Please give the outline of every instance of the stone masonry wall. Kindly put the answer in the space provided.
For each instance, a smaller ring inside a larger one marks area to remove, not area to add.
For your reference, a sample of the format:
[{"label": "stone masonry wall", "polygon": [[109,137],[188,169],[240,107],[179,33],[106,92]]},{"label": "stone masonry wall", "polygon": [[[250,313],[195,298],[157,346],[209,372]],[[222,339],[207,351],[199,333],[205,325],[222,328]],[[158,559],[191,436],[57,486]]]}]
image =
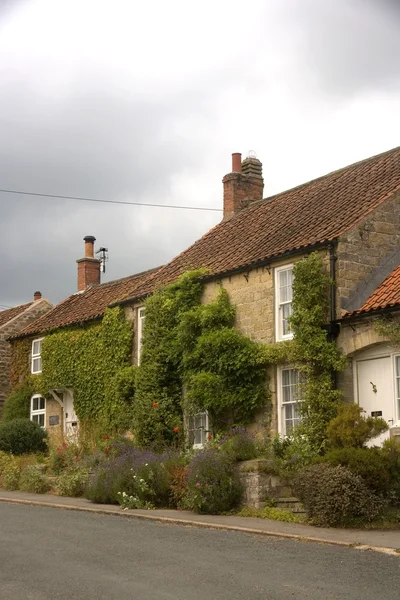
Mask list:
[{"label": "stone masonry wall", "polygon": [[9,378],[11,359],[11,345],[7,340],[8,337],[17,333],[41,316],[47,312],[53,307],[47,300],[43,299],[32,304],[29,308],[19,315],[5,324],[0,329],[0,417],[4,401],[10,389],[10,383]]},{"label": "stone masonry wall", "polygon": [[259,509],[266,507],[266,500],[276,500],[282,495],[283,484],[280,478],[276,475],[268,473],[268,461],[261,459],[257,459],[239,462],[237,467],[239,472],[239,476],[243,487],[243,505]]},{"label": "stone masonry wall", "polygon": [[[61,406],[56,400],[52,398],[48,398],[46,401],[46,429],[48,433],[53,439],[55,441],[61,442],[63,438],[63,411]],[[58,424],[54,425],[50,424],[50,417],[58,417]]]},{"label": "stone masonry wall", "polygon": [[[372,274],[385,263],[385,259],[395,252],[399,248],[400,238],[400,191],[374,211],[356,227],[339,238],[337,250],[337,297],[338,317],[347,306],[346,305],[361,287],[370,279]],[[379,284],[388,275],[382,267],[382,276]],[[373,290],[370,291],[364,299],[364,302]]]}]

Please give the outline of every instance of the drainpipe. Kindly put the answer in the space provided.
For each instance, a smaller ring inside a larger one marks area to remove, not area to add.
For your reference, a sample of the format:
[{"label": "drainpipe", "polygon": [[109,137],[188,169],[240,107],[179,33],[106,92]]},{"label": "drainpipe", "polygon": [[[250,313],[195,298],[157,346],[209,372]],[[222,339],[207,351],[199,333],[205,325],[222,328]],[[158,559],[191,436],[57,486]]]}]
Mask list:
[{"label": "drainpipe", "polygon": [[329,244],[328,249],[329,249],[330,271],[330,277],[331,281],[330,288],[330,316],[331,324],[336,321],[336,273],[335,264],[336,260],[334,244]]},{"label": "drainpipe", "polygon": [[[337,339],[339,332],[339,326],[336,322],[336,270],[335,265],[336,261],[335,250],[335,246],[333,243],[328,246],[329,251],[330,271],[330,316],[329,337],[332,343]],[[334,371],[332,371],[332,381],[334,389],[337,389],[337,373]]]}]

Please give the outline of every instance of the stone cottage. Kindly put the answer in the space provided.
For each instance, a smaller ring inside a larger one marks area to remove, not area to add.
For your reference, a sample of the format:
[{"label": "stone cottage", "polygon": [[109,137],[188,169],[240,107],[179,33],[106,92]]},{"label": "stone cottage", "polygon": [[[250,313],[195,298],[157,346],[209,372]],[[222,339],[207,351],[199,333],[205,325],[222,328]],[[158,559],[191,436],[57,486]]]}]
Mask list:
[{"label": "stone cottage", "polygon": [[28,303],[5,310],[0,311],[0,419],[4,402],[10,389],[11,344],[8,340],[9,337],[16,334],[47,312],[52,309],[52,304],[47,300],[43,298],[41,292],[35,292],[33,301]]},{"label": "stone cottage", "polygon": [[[173,282],[185,271],[202,267],[207,269],[203,299],[205,303],[215,300],[220,284],[224,287],[236,309],[236,326],[243,334],[260,343],[276,343],[293,337],[287,322],[292,310],[293,264],[314,250],[323,257],[331,276],[329,333],[349,357],[349,366],[337,382],[346,400],[366,402],[368,413],[380,413],[388,420],[394,434],[400,424],[400,410],[398,396],[400,351],[389,347],[389,340],[375,333],[374,322],[382,310],[388,309],[396,320],[400,301],[398,293],[399,279],[395,274],[400,262],[400,148],[395,148],[265,199],[262,163],[252,156],[242,160],[240,154],[232,155],[232,170],[223,179],[223,220],[191,246],[163,267],[110,284],[95,285],[65,301],[15,338],[15,343],[29,336],[32,341],[67,325],[100,318],[108,305],[123,307],[126,318],[133,326],[132,364],[140,363],[141,336],[145,317],[144,301],[156,288]],[[272,396],[272,432],[287,435],[299,421],[297,395],[300,375],[293,364],[270,367],[270,384]],[[194,416],[190,425],[195,445],[201,445],[207,433],[208,419],[205,413]],[[392,383],[385,390],[370,375],[374,360],[390,358],[385,378]],[[387,306],[379,298],[390,283],[394,296]],[[46,426],[51,412],[59,409],[54,403],[46,406]],[[363,391],[362,401],[358,390],[368,390],[368,384],[373,392],[373,403]],[[262,427],[264,416],[261,410],[255,426]],[[390,402],[383,408],[383,394],[389,394]],[[85,257],[94,265],[93,255]],[[57,399],[59,408],[66,401]]]},{"label": "stone cottage", "polygon": [[[95,238],[87,235],[84,239],[84,257],[77,260],[77,283],[78,291],[61,302],[50,311],[17,333],[11,332],[11,341],[14,351],[24,343],[31,350],[26,353],[25,359],[28,365],[28,371],[32,376],[35,392],[30,399],[30,417],[53,433],[62,433],[73,434],[78,428],[78,419],[74,405],[74,390],[69,384],[47,390],[45,395],[40,388],[40,377],[42,373],[42,341],[49,333],[69,329],[81,330],[86,327],[101,322],[108,305],[133,292],[136,286],[141,285],[155,270],[148,271],[105,283],[100,283],[101,273],[101,259],[95,258],[94,251]],[[39,382],[35,390],[35,381]]]},{"label": "stone cottage", "polygon": [[[332,281],[330,304],[330,331],[349,358],[349,366],[339,378],[338,385],[347,401],[361,401],[368,413],[382,413],[395,433],[400,422],[399,382],[400,372],[400,349],[391,348],[390,354],[385,339],[374,333],[374,315],[379,317],[379,311],[368,311],[369,319],[355,317],[365,313],[365,306],[375,306],[373,298],[381,297],[388,280],[394,293],[389,309],[396,319],[400,305],[399,288],[400,280],[391,273],[400,264],[400,147],[346,167],[271,197],[263,198],[262,162],[251,156],[242,161],[239,154],[232,154],[232,172],[223,177],[223,218],[221,223],[212,229],[190,247],[154,274],[121,303],[125,307],[127,318],[136,323],[135,360],[139,361],[143,300],[156,286],[170,283],[186,270],[204,266],[211,274],[205,277],[204,303],[215,300],[220,284],[227,290],[231,301],[236,307],[236,325],[241,332],[258,342],[269,344],[292,338],[287,320],[291,312],[293,264],[312,251],[318,251],[328,264]],[[300,419],[296,400],[300,374],[291,364],[272,368],[270,375],[273,408],[271,428],[273,432],[286,436]],[[387,367],[387,387],[378,387],[372,401],[365,391],[369,389],[371,361],[366,365],[358,360],[363,354],[390,357],[391,368]],[[206,435],[207,415],[199,415],[196,421],[199,431],[195,439],[201,443]],[[382,406],[387,394],[387,408]],[[263,422],[262,412],[257,421]],[[362,327],[367,333],[361,334]]]}]

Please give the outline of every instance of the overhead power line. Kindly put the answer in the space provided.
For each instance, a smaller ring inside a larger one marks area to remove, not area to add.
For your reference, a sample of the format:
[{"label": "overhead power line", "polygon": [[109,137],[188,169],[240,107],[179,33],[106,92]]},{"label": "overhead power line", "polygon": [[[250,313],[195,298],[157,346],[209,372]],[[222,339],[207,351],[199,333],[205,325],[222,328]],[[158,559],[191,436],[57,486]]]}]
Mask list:
[{"label": "overhead power line", "polygon": [[16,190],[0,189],[0,193],[6,193],[10,194],[31,196],[49,198],[65,199],[70,200],[91,202],[126,205],[139,206],[174,209],[195,210],[205,211],[222,212],[222,209],[205,207],[188,206],[170,205],[150,203],[133,202],[113,200],[108,200],[95,198],[81,197],[51,194],[46,194],[33,192],[29,192]]}]

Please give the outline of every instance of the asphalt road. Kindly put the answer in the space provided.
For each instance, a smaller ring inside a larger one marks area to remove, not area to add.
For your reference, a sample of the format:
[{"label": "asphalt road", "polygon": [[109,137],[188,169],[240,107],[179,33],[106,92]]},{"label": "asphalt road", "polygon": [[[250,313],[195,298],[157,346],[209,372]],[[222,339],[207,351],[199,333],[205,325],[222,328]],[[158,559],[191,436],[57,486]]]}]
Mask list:
[{"label": "asphalt road", "polygon": [[168,525],[146,521],[41,507],[23,506],[0,503],[0,600],[114,600],[201,600],[400,600],[400,557],[319,544],[251,535],[242,533]]}]

